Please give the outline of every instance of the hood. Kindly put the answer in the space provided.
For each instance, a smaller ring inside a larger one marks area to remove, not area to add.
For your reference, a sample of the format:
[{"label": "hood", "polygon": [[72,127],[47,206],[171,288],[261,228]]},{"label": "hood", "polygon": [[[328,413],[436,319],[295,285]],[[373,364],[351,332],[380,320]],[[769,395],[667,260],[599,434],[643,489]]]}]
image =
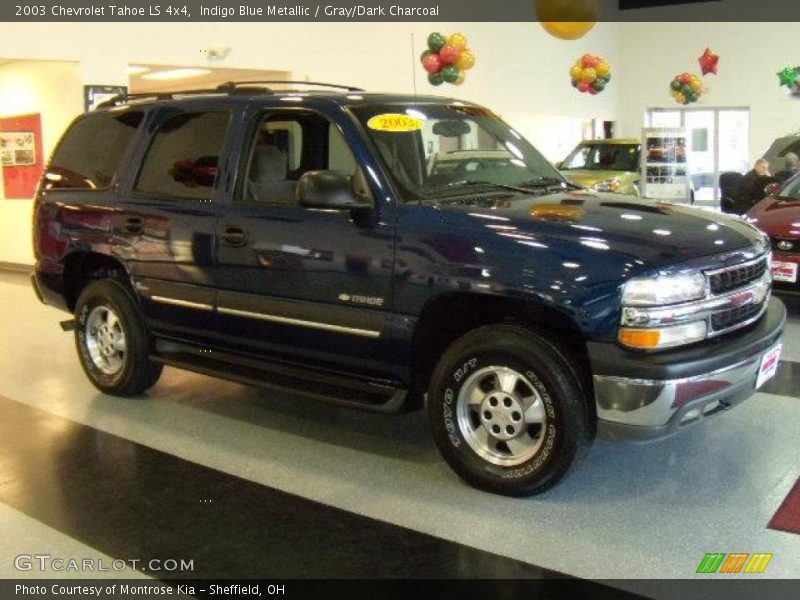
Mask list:
[{"label": "hood", "polygon": [[441,202],[439,207],[443,214],[470,220],[469,227],[479,223],[500,236],[518,238],[527,236],[539,243],[577,244],[598,254],[598,261],[606,252],[617,252],[646,262],[655,267],[669,266],[693,259],[756,247],[766,249],[764,236],[754,227],[741,218],[684,206],[657,202],[624,195],[599,193],[582,190],[538,196],[516,196],[499,199],[483,197]]},{"label": "hood", "polygon": [[750,221],[771,236],[783,238],[800,239],[800,201],[796,200],[790,201],[777,198],[766,198],[754,206],[747,214]]}]

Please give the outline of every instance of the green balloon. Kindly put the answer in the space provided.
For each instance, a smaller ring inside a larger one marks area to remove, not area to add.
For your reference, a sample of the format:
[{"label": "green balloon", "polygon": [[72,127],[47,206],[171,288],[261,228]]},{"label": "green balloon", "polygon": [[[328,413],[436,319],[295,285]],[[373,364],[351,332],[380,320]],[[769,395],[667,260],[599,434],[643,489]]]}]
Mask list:
[{"label": "green balloon", "polygon": [[598,79],[593,83],[593,87],[596,91],[600,92],[604,90],[606,86],[606,84],[602,79]]},{"label": "green balloon", "polygon": [[673,91],[681,91],[682,88],[682,84],[676,79],[675,79],[671,82],[670,86]]},{"label": "green balloon", "polygon": [[459,69],[452,65],[448,65],[441,70],[441,74],[444,81],[448,83],[454,83],[458,79],[459,73]]},{"label": "green balloon", "polygon": [[604,80],[606,84],[610,81],[612,77],[611,74],[609,74],[600,78]]},{"label": "green balloon", "polygon": [[433,52],[437,52],[446,44],[446,40],[445,36],[438,32],[434,32],[429,35],[427,40],[429,49]]},{"label": "green balloon", "polygon": [[430,73],[428,76],[428,80],[431,85],[438,86],[442,85],[444,81],[441,71],[436,73]]},{"label": "green balloon", "polygon": [[691,85],[687,84],[683,84],[681,90],[687,98],[691,95],[694,94],[694,90],[692,89]]}]

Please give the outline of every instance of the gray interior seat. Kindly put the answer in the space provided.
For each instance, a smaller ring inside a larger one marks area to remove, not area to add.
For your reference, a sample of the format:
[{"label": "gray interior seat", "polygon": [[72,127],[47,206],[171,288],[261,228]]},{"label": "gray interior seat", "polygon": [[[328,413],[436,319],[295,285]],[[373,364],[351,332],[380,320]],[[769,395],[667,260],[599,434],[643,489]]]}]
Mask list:
[{"label": "gray interior seat", "polygon": [[258,202],[293,204],[296,181],[287,180],[287,157],[277,146],[263,144],[255,147],[252,158],[247,186],[249,199]]}]

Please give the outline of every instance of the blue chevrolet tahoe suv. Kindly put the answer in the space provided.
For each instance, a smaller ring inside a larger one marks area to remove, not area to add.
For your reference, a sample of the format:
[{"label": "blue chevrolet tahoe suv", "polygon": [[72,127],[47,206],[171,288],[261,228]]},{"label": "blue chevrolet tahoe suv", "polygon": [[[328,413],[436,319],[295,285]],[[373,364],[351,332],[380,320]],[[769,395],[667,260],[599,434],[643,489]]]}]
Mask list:
[{"label": "blue chevrolet tahoe suv", "polygon": [[598,429],[616,437],[653,438],[670,434],[745,400],[776,371],[785,307],[770,295],[769,248],[765,236],[742,219],[680,206],[585,190],[566,181],[521,135],[486,108],[441,97],[375,94],[332,85],[275,89],[253,82],[203,91],[117,99],[75,120],[59,143],[44,174],[34,206],[35,288],[41,301],[74,314],[61,325],[74,332],[79,359],[90,381],[105,394],[139,395],[157,382],[164,364],[270,388],[290,388],[311,398],[388,413],[425,406],[435,442],[445,459],[462,478],[480,488],[507,495],[534,494],[553,486],[585,454]]}]

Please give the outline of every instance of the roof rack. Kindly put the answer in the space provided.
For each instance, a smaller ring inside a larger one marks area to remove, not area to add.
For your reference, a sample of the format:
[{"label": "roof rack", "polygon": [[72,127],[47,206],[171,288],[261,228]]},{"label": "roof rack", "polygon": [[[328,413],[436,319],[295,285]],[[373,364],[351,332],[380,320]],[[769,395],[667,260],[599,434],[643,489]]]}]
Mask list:
[{"label": "roof rack", "polygon": [[107,108],[117,106],[133,100],[168,100],[183,96],[224,94],[231,95],[274,94],[273,90],[265,86],[278,84],[283,85],[299,85],[339,89],[351,92],[363,92],[363,89],[351,86],[314,82],[283,80],[253,80],[236,82],[232,81],[221,84],[215,88],[205,89],[181,90],[177,91],[129,94],[119,94],[99,104],[96,108]]},{"label": "roof rack", "polygon": [[334,84],[317,82],[290,80],[252,80],[250,81],[242,81],[238,82],[230,81],[218,86],[216,90],[223,91],[232,91],[236,90],[241,86],[265,86],[278,84],[283,85],[298,85],[339,89],[351,92],[362,92],[366,90],[352,86]]}]

